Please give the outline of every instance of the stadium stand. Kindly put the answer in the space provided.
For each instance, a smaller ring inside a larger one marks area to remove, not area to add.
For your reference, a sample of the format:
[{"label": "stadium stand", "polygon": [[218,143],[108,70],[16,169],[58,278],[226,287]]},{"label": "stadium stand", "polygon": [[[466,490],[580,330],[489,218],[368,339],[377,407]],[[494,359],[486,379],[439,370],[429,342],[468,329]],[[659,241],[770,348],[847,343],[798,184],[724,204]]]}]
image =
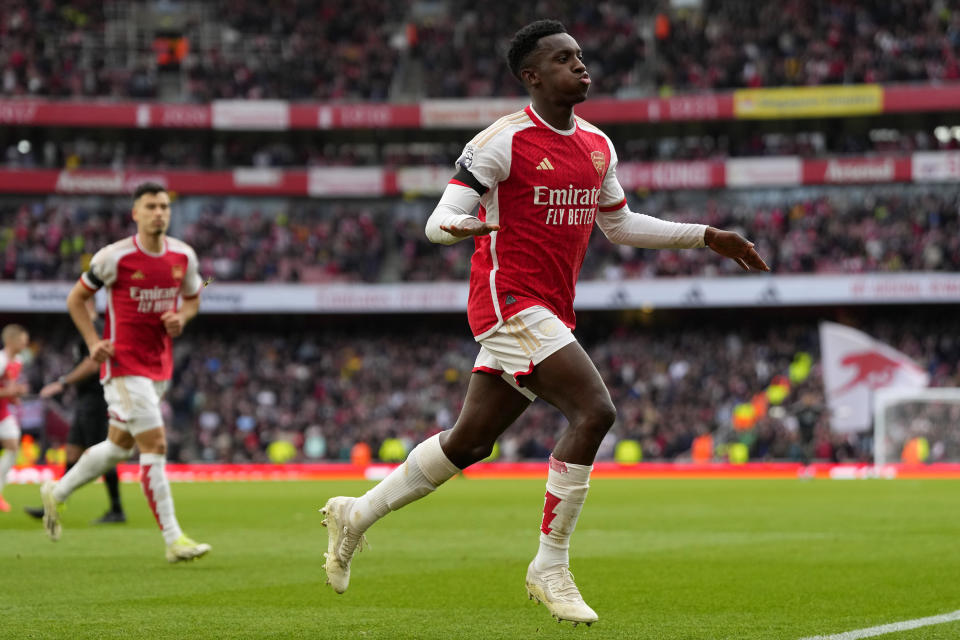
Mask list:
[{"label": "stadium stand", "polygon": [[[200,318],[177,346],[175,383],[168,401],[172,417],[171,461],[266,462],[269,443],[284,439],[296,445],[299,460],[348,460],[354,443],[367,442],[375,454],[386,438],[399,438],[409,447],[455,421],[477,347],[458,317],[422,317],[391,320],[394,332],[384,333],[375,318],[326,319],[296,317],[251,320],[252,328],[225,327],[221,317]],[[641,443],[644,460],[690,459],[693,438],[704,433],[744,436],[754,460],[839,461],[867,460],[871,454],[869,438],[849,438],[829,432],[819,368],[814,367],[807,379],[794,383],[781,412],[771,411],[742,433],[736,433],[730,415],[734,404],[746,402],[778,376],[784,376],[800,351],[818,359],[817,323],[800,319],[781,324],[771,312],[744,320],[741,313],[716,311],[709,327],[691,311],[651,325],[609,315],[587,315],[580,324],[583,341],[609,387],[620,416],[602,452],[603,459],[612,459],[614,443],[627,438]],[[858,326],[911,356],[931,374],[934,386],[960,385],[960,344],[955,320],[931,310],[904,322],[897,312],[872,309],[855,315]],[[562,416],[543,403],[535,403],[500,443],[500,457],[510,460],[545,458],[564,425]],[[58,320],[28,374],[37,383],[67,367],[62,341],[71,335],[65,320]]]},{"label": "stadium stand", "polygon": [[[468,279],[471,242],[439,250],[425,239],[422,226],[434,203],[430,200],[349,202],[300,201],[248,202],[244,209],[231,210],[229,201],[215,199],[200,205],[185,203],[172,230],[197,249],[203,271],[222,281],[328,282],[333,281],[387,282]],[[764,248],[767,261],[777,274],[960,271],[959,190],[953,186],[877,187],[859,189],[830,187],[798,194],[768,194],[763,202],[756,194],[676,194],[633,200],[632,209],[679,221],[705,223],[738,230]],[[68,199],[39,199],[12,205],[0,204],[0,255],[4,256],[0,275],[9,280],[71,280],[81,271],[92,250],[129,231],[128,202],[103,199],[81,203]],[[738,267],[706,252],[647,251],[612,244],[597,230],[581,276],[582,280],[733,274]]]},{"label": "stadium stand", "polygon": [[[160,178],[176,195],[173,233],[196,246],[203,274],[224,283],[346,286],[360,298],[366,285],[463,283],[469,275],[470,242],[438,249],[423,237],[423,224],[467,139],[495,118],[516,108],[520,87],[503,65],[504,38],[532,16],[532,4],[510,12],[480,12],[461,0],[426,2],[203,2],[161,3],[0,1],[0,281],[41,301],[78,276],[95,249],[130,232],[126,193],[137,180]],[[615,140],[631,208],[682,221],[702,222],[738,230],[761,247],[776,276],[903,275],[910,291],[943,285],[932,297],[949,302],[960,263],[956,102],[958,19],[950,6],[902,1],[862,4],[791,1],[759,10],[745,0],[705,0],[686,8],[618,1],[589,6],[558,0],[536,6],[562,16],[583,46],[595,83],[585,109]],[[227,335],[202,317],[181,342],[171,408],[181,426],[171,447],[175,460],[260,461],[276,437],[296,443],[299,459],[343,459],[359,439],[376,445],[391,434],[413,442],[454,419],[475,350],[462,317],[431,314],[420,298],[414,320],[394,333],[349,331],[332,319],[342,307],[301,320],[282,308],[274,325],[255,314],[248,332]],[[731,407],[768,385],[799,351],[816,355],[815,322],[768,314],[744,335],[729,326],[647,334],[645,322],[665,323],[660,309],[633,311],[637,298],[611,303],[632,321],[584,311],[579,332],[600,364],[621,412],[615,437],[640,441],[645,459],[682,459],[702,432],[750,443],[752,459],[868,458],[867,441],[833,435],[822,415],[822,382],[816,369],[793,392],[783,417],[762,419],[746,431],[730,433]],[[703,276],[708,287],[732,282],[738,268],[704,252],[652,252],[610,245],[597,231],[581,276],[588,283],[669,286],[689,276]],[[898,306],[857,322],[918,360],[941,386],[957,385],[954,329],[928,317],[919,324],[891,328]],[[543,458],[562,422],[552,411],[537,406],[501,445],[504,459]],[[43,316],[36,382],[59,368],[60,349],[73,329]],[[826,85],[799,107],[786,101],[764,106],[751,94],[729,90]],[[844,319],[855,299],[850,292],[819,315]],[[847,85],[866,110],[854,111],[833,85]],[[423,340],[416,322],[442,327],[438,339]],[[24,312],[7,300],[0,305],[4,317]],[[705,356],[716,343],[725,347],[716,362]],[[376,28],[366,29],[368,15],[379,15]],[[881,290],[867,302],[889,303]]]},{"label": "stadium stand", "polygon": [[[205,101],[222,98],[316,100],[388,100],[405,96],[466,97],[522,94],[501,60],[507,35],[547,10],[542,4],[522,4],[502,12],[478,12],[474,3],[452,0],[444,2],[335,1],[320,5],[304,0],[287,0],[264,5],[252,1],[185,3],[187,10],[172,14],[161,5],[75,0],[65,3],[38,3],[4,0],[0,37],[1,95],[171,97],[162,77],[165,70],[182,71],[186,79],[176,92],[182,100]],[[595,93],[625,95],[775,86],[948,81],[960,79],[956,50],[960,37],[956,17],[942,5],[899,0],[867,4],[792,1],[758,9],[750,0],[708,0],[685,10],[624,0],[593,5],[557,0],[549,3],[549,13],[564,16],[596,72]],[[136,25],[163,16],[176,37],[151,41],[136,34]],[[375,28],[367,28],[369,15],[380,17]]]}]

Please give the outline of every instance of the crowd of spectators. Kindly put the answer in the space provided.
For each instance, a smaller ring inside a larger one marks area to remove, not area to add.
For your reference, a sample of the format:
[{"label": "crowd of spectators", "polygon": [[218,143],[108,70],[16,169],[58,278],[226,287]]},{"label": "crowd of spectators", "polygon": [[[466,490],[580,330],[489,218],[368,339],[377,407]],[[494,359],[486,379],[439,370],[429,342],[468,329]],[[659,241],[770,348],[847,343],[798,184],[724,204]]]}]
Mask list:
[{"label": "crowd of spectators", "polygon": [[[191,45],[181,61],[175,98],[198,101],[226,98],[313,100],[385,100],[397,97],[459,97],[520,95],[523,89],[506,68],[504,56],[509,38],[523,24],[546,15],[560,17],[580,43],[594,79],[595,94],[639,94],[719,90],[742,87],[854,83],[938,82],[959,80],[960,13],[951,3],[910,0],[867,2],[796,0],[758,5],[751,0],[705,0],[682,7],[625,0],[591,3],[556,0],[513,4],[508,11],[489,11],[465,0],[387,2],[383,0],[282,1],[222,0],[166,7]],[[126,42],[116,35],[141,30],[125,2],[1,0],[0,5],[0,95],[165,97],[150,33]]]},{"label": "crowd of spectators", "polygon": [[[235,202],[207,198],[192,204],[188,197],[177,202],[171,233],[196,247],[202,272],[221,281],[270,282],[373,282],[467,280],[473,246],[468,240],[449,247],[434,246],[424,237],[423,226],[435,202],[431,200],[330,201],[286,200],[245,201],[245,210],[234,209]],[[960,190],[954,186],[928,187],[902,185],[866,188],[830,187],[778,193],[773,201],[748,193],[662,193],[642,201],[631,196],[631,209],[674,221],[702,223],[739,232],[753,241],[776,274],[923,271],[960,271]],[[133,231],[127,200],[50,199],[0,201],[0,276],[5,280],[73,280],[82,270],[94,250]],[[612,280],[693,275],[721,275],[737,272],[737,265],[707,251],[656,251],[613,245],[596,229],[581,274],[581,280]]]},{"label": "crowd of spectators", "polygon": [[[207,169],[224,170],[239,167],[300,168],[322,166],[383,166],[389,168],[431,166],[452,167],[462,151],[464,141],[446,140],[366,141],[333,139],[329,136],[233,134],[227,137],[218,132],[88,132],[65,136],[61,130],[37,129],[26,132],[11,129],[0,131],[0,166],[19,168]],[[763,156],[797,156],[807,158],[850,155],[894,155],[920,151],[939,151],[960,149],[960,129],[941,126],[926,130],[873,129],[869,131],[729,132],[668,133],[642,137],[628,129],[612,133],[620,162],[692,160]]]},{"label": "crowd of spectators", "polygon": [[[201,314],[175,346],[175,377],[167,401],[171,461],[266,462],[269,445],[280,440],[294,445],[296,461],[348,460],[356,443],[365,442],[376,455],[386,438],[398,438],[407,449],[434,432],[452,427],[460,410],[477,347],[465,325],[439,317],[392,318],[389,332],[375,316],[341,322],[285,317],[252,319],[241,326]],[[718,312],[709,324],[690,316],[635,325],[607,315],[582,315],[578,334],[610,389],[619,416],[599,455],[610,460],[620,439],[639,441],[644,460],[689,459],[693,438],[711,433],[721,460],[725,443],[744,442],[753,460],[844,461],[869,459],[871,441],[832,432],[823,400],[815,320],[785,321],[779,314],[754,314],[748,321]],[[906,321],[894,311],[855,318],[857,326],[903,350],[930,372],[934,386],[960,385],[958,326],[950,315],[919,311]],[[537,401],[500,440],[500,459],[545,459],[566,424],[562,416],[548,405]],[[785,376],[798,351],[811,354],[814,365],[805,381],[795,383],[783,403],[744,431],[732,427],[733,407],[765,389],[776,376]],[[74,335],[68,319],[60,317],[31,328],[36,356],[26,372],[33,388],[62,374],[68,366],[62,342]],[[69,415],[70,395],[60,398],[59,411]]]}]

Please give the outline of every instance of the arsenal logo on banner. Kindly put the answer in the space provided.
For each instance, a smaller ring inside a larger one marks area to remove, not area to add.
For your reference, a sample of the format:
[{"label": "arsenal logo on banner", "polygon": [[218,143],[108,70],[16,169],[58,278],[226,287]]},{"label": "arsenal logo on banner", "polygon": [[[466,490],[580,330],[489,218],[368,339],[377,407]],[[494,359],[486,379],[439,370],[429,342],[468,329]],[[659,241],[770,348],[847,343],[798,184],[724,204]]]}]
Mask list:
[{"label": "arsenal logo on banner", "polygon": [[606,163],[606,159],[604,155],[601,151],[593,151],[591,154],[591,159],[595,168],[600,176],[603,177]]}]

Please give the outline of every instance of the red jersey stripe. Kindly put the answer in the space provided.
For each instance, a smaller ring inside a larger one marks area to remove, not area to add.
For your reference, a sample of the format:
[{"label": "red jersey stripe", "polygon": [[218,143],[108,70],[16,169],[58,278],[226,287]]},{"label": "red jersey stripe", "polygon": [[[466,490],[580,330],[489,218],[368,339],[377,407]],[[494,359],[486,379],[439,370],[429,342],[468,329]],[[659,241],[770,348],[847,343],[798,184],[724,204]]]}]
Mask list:
[{"label": "red jersey stripe", "polygon": [[618,203],[614,205],[603,205],[599,206],[599,211],[604,212],[611,212],[616,211],[626,206],[626,200],[625,198]]}]

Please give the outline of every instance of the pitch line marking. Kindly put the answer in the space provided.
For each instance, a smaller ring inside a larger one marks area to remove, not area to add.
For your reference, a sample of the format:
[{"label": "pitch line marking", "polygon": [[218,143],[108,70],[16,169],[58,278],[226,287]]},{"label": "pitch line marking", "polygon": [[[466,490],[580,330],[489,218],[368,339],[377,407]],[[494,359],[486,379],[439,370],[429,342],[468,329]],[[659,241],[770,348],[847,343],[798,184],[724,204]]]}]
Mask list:
[{"label": "pitch line marking", "polygon": [[904,621],[830,635],[821,635],[806,637],[800,640],[856,640],[929,626],[951,622],[960,620],[960,609],[950,613]]}]

